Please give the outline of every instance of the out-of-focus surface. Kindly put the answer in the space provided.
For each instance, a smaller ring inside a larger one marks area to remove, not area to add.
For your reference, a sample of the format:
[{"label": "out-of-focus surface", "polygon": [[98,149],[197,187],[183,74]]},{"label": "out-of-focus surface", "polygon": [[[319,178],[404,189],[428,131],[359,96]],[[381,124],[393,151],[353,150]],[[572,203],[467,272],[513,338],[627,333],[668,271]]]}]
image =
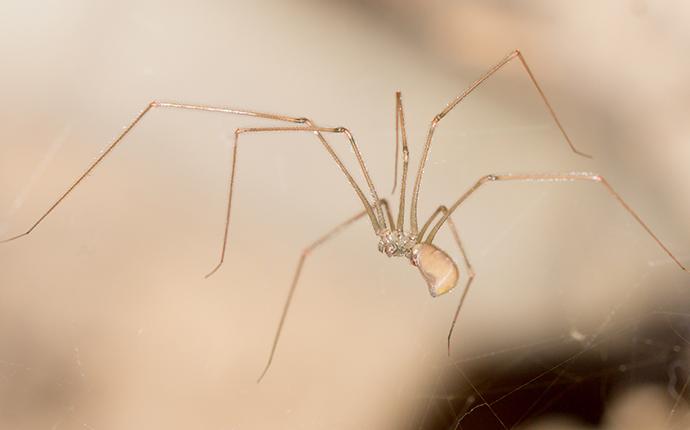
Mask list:
[{"label": "out-of-focus surface", "polygon": [[[319,249],[306,263],[273,367],[260,385],[255,382],[265,362],[300,250],[359,209],[357,200],[335,165],[309,136],[265,135],[248,137],[241,146],[229,248],[225,266],[208,281],[202,277],[216,262],[221,242],[232,132],[237,127],[276,124],[243,118],[160,109],[152,112],[92,176],[28,237],[0,246],[0,427],[16,429],[137,428],[429,428],[436,420],[461,429],[468,411],[481,411],[482,397],[467,389],[460,400],[438,388],[465,369],[497,358],[501,367],[540,366],[566,392],[591,375],[636,381],[652,360],[656,373],[668,374],[667,383],[617,394],[601,425],[616,428],[640,410],[656,420],[646,428],[683,425],[687,320],[683,310],[690,281],[616,202],[594,184],[498,184],[478,193],[454,215],[477,276],[447,356],[445,338],[460,291],[432,300],[418,272],[403,260],[389,260],[378,253],[372,229],[363,221]],[[65,0],[60,2],[4,2],[0,16],[0,95],[0,237],[25,230],[146,104],[153,99],[222,105],[309,117],[322,125],[349,127],[357,138],[380,194],[387,195],[393,182],[394,90],[402,89],[414,170],[429,121],[461,90],[513,48],[521,49],[577,146],[596,157],[591,161],[572,155],[519,64],[508,65],[440,124],[422,187],[420,218],[455,199],[483,173],[587,170],[602,173],[685,264],[690,254],[689,90],[689,8],[681,3],[619,2],[335,2],[122,2],[113,4]],[[531,422],[556,394],[543,379],[525,380],[525,388],[543,388],[541,399],[526,408],[521,422]],[[588,374],[568,374],[568,365],[582,353],[594,353],[598,365]],[[677,334],[668,338],[641,330],[649,319],[659,318]],[[631,346],[629,358],[611,368],[608,359],[621,343]],[[555,363],[541,361],[543,348],[567,355]],[[343,142],[333,140],[352,170],[356,164]],[[438,242],[458,259],[446,230]],[[523,394],[519,383],[505,398],[518,400]],[[482,428],[500,428],[499,420],[489,417]],[[445,407],[459,400],[464,409]]]}]

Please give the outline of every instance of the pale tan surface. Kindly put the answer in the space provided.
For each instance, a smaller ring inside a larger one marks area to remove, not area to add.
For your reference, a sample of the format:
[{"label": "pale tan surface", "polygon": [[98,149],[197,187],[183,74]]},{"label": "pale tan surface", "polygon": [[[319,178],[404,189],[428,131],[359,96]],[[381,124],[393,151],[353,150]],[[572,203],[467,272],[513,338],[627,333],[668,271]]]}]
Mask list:
[{"label": "pale tan surface", "polygon": [[[416,270],[404,261],[381,257],[370,228],[363,221],[316,253],[307,263],[273,368],[261,385],[256,386],[300,250],[332,226],[360,209],[354,195],[328,157],[310,140],[297,136],[250,137],[242,148],[228,262],[211,280],[202,279],[218,257],[233,128],[262,123],[217,115],[155,110],[87,182],[28,238],[0,247],[0,424],[10,429],[264,428],[406,428],[436,376],[453,362],[445,356],[445,336],[460,292],[432,300]],[[439,1],[432,7],[406,6],[419,21],[383,19],[346,3],[288,2],[205,2],[193,7],[181,2],[123,2],[105,5],[82,1],[34,3],[4,2],[1,23],[0,235],[9,236],[27,227],[135,114],[153,99],[216,104],[310,117],[322,125],[347,125],[358,139],[380,193],[387,194],[392,186],[395,89],[403,90],[414,169],[429,120],[462,88],[513,48],[521,48],[577,144],[598,158],[592,162],[572,156],[520,68],[514,64],[440,125],[422,189],[421,217],[456,197],[483,173],[588,170],[603,173],[686,263],[690,254],[690,187],[688,131],[688,12],[621,2],[603,9],[595,1],[558,8],[551,2],[493,9],[472,1],[464,10]],[[690,281],[604,192],[586,184],[500,185],[477,194],[455,217],[478,276],[455,334],[454,356],[528,343],[563,333],[595,333],[615,307],[625,303],[626,312],[645,309],[660,284],[675,294]],[[457,258],[446,231],[438,243]],[[428,16],[431,23],[410,28]]]}]

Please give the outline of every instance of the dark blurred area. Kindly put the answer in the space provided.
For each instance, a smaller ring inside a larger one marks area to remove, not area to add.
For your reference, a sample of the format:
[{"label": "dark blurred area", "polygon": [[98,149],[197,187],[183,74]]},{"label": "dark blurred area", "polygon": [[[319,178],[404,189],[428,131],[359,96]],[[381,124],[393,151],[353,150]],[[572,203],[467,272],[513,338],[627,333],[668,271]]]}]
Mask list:
[{"label": "dark blurred area", "polygon": [[[438,429],[461,428],[466,429],[537,428],[683,428],[688,425],[685,404],[688,399],[688,353],[686,341],[689,335],[685,315],[680,312],[653,312],[632,324],[616,324],[608,329],[609,335],[596,335],[586,338],[555,339],[525,348],[514,348],[457,360],[455,368],[444,374],[428,401],[428,407],[417,414],[419,428]],[[553,349],[553,343],[560,343],[560,348]]]}]

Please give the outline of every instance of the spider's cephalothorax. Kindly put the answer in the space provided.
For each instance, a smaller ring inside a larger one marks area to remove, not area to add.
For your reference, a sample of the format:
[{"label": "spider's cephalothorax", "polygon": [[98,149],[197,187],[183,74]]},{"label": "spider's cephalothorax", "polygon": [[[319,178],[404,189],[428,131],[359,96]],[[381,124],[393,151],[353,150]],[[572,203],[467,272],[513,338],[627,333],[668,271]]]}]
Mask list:
[{"label": "spider's cephalothorax", "polygon": [[378,246],[379,251],[385,254],[389,257],[401,257],[411,258],[412,254],[413,248],[418,242],[417,237],[409,233],[396,231],[386,231],[380,234],[380,240]]}]

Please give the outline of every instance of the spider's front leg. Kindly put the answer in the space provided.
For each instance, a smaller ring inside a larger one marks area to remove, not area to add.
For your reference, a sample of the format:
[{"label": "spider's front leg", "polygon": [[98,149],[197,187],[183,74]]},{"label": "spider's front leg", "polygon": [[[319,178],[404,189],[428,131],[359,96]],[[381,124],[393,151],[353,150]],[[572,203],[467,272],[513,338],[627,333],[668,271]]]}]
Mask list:
[{"label": "spider's front leg", "polygon": [[28,235],[54,211],[98,166],[124,139],[146,115],[156,108],[169,108],[190,111],[196,111],[211,112],[241,116],[246,116],[270,120],[299,124],[303,124],[309,121],[306,118],[286,116],[260,112],[215,106],[152,101],[128,124],[102,152],[100,156],[93,162],[88,167],[56,200],[26,231],[11,237],[0,240],[0,244],[12,241]]},{"label": "spider's front leg", "polygon": [[293,117],[253,111],[214,106],[161,102],[154,101],[148,104],[105,149],[102,153],[38,218],[29,228],[22,233],[5,239],[0,239],[0,243],[10,242],[30,234],[78,187],[125,138],[146,115],[156,108],[166,108],[191,111],[211,112],[291,123],[297,125],[289,127],[240,128],[236,130],[233,150],[232,167],[230,175],[230,185],[228,195],[225,229],[220,260],[208,276],[214,273],[222,265],[227,246],[231,207],[237,157],[237,143],[239,135],[244,133],[274,131],[279,132],[308,132],[316,135],[325,149],[332,157],[356,192],[364,207],[365,212],[370,218],[376,233],[387,225],[380,206],[373,208],[349,172],[324,137],[323,133],[332,133],[346,135],[364,175],[374,201],[378,200],[370,177],[366,169],[360,152],[350,132],[344,128],[328,128],[316,127],[309,119],[302,117]]},{"label": "spider's front leg", "polygon": [[280,132],[306,132],[316,134],[325,149],[332,157],[356,193],[364,207],[364,214],[368,215],[374,229],[377,233],[387,225],[379,203],[372,207],[367,198],[346,167],[326,140],[322,134],[327,133],[343,134],[347,137],[365,177],[374,201],[379,202],[379,200],[359,150],[349,130],[341,127],[331,128],[313,126],[310,120],[304,120],[306,126],[278,127],[263,127],[239,128],[235,130],[233,143],[232,158],[227,204],[225,227],[219,262],[206,276],[207,278],[214,274],[222,265],[224,261],[228,242],[228,237],[231,215],[234,186],[236,174],[239,138],[242,134],[253,133]]}]

